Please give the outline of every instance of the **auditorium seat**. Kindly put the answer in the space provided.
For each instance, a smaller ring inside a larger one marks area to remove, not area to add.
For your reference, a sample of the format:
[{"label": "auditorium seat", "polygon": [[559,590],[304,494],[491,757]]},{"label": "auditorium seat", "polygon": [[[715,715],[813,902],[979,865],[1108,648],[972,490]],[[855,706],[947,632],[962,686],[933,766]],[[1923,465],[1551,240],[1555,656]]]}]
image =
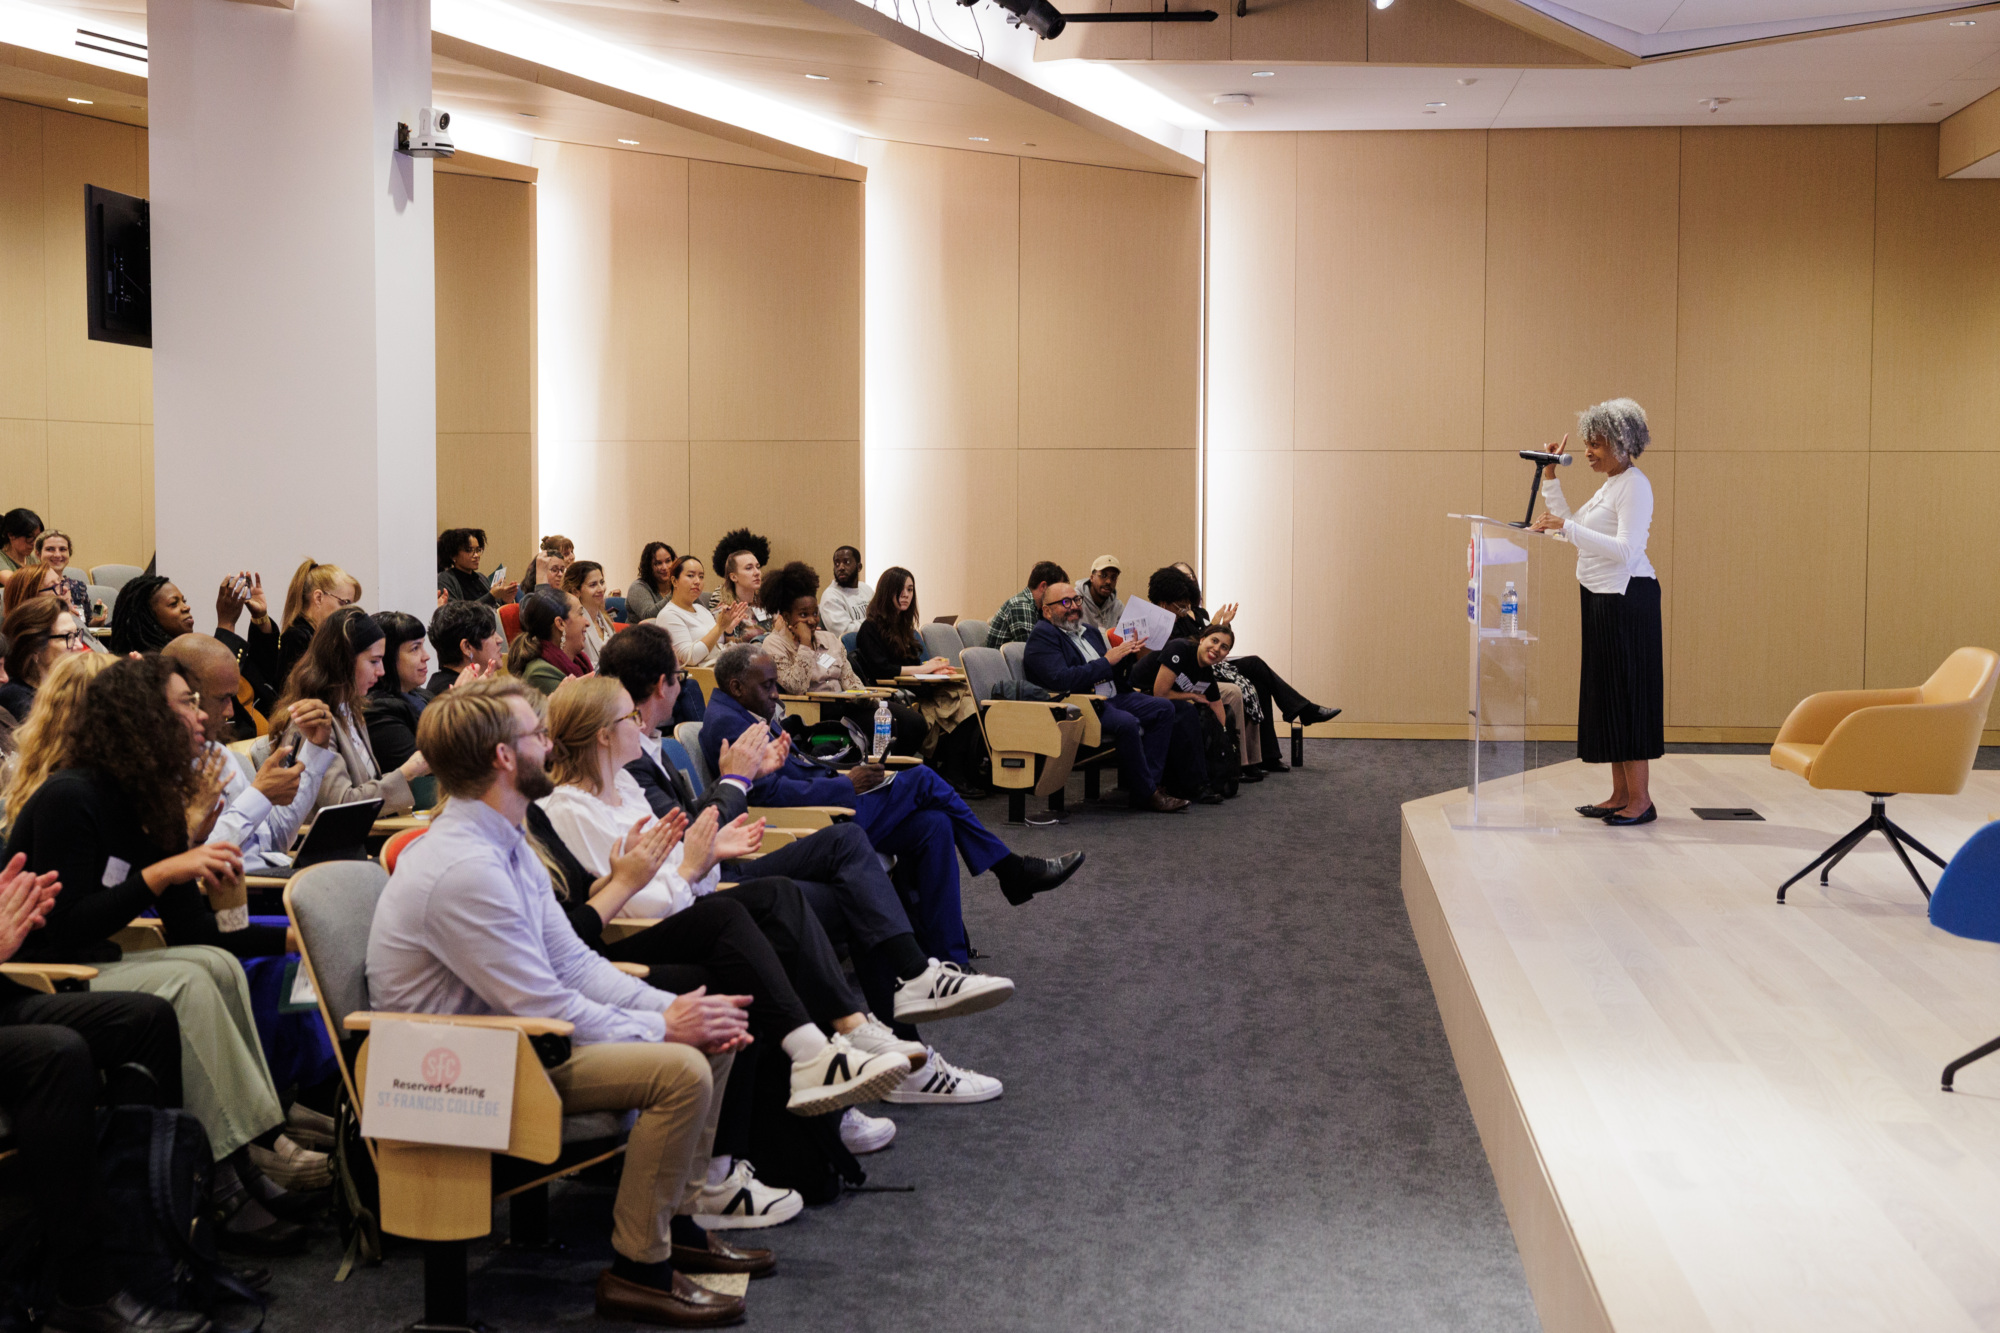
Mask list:
[{"label": "auditorium seat", "polygon": [[122,588],[124,584],[135,578],[140,577],[145,571],[140,567],[124,564],[105,564],[90,568],[88,582],[116,590]]},{"label": "auditorium seat", "polygon": [[501,605],[497,610],[502,630],[510,646],[520,633],[520,609],[517,603],[509,602]]},{"label": "auditorium seat", "polygon": [[[1929,901],[1929,919],[1934,926],[1964,938],[2000,943],[2000,823],[1989,823],[1971,836],[1947,865]],[[2000,1049],[2000,1036],[1950,1062],[1944,1069],[1940,1081],[1944,1091],[1952,1091],[1955,1074],[1962,1068]]]},{"label": "auditorium seat", "polygon": [[1989,649],[1968,647],[1955,650],[1924,684],[1912,688],[1832,691],[1811,695],[1792,709],[1771,750],[1771,764],[1802,776],[1816,789],[1866,792],[1872,799],[1870,816],[1783,884],[1776,898],[1781,905],[1791,884],[1818,868],[1822,886],[1841,859],[1872,832],[1882,832],[1927,898],[1931,893],[1904,849],[1912,848],[1942,868],[1946,862],[1886,817],[1886,799],[1894,794],[1956,794],[1962,789],[1974,761],[1994,689],[2000,655]]},{"label": "auditorium seat", "polygon": [[288,881],[283,900],[299,935],[302,959],[335,1050],[347,1095],[357,1108],[366,1082],[367,1034],[377,1019],[396,1018],[514,1030],[518,1034],[510,1138],[506,1152],[367,1139],[379,1180],[379,1219],[382,1230],[424,1244],[424,1327],[468,1327],[467,1242],[491,1232],[493,1200],[510,1196],[510,1238],[518,1245],[540,1245],[546,1236],[547,1184],[623,1152],[617,1120],[607,1113],[564,1117],[559,1096],[546,1070],[568,1058],[572,1024],[556,1019],[427,1014],[371,1013],[364,965],[372,918],[389,876],[372,862],[342,861],[309,867]]},{"label": "auditorium seat", "polygon": [[[1064,805],[1064,791],[1086,728],[1079,707],[1062,703],[1016,701],[993,698],[993,688],[1008,678],[1005,661],[999,650],[968,646],[963,650],[963,666],[980,711],[980,722],[990,762],[992,784],[1008,795],[1008,823],[1060,823]],[[1047,813],[1031,817],[1025,809],[1028,792],[1047,799]]]},{"label": "auditorium seat", "polygon": [[[813,805],[785,807],[764,807],[752,805],[747,812],[752,818],[763,818],[770,828],[813,829],[829,826],[836,818],[851,818],[854,812],[851,807]],[[685,770],[691,777],[697,796],[705,793],[713,778],[700,743],[701,722],[690,721],[676,724],[672,735],[689,767]]]},{"label": "auditorium seat", "polygon": [[931,657],[944,657],[955,667],[960,666],[963,644],[954,625],[933,622],[920,627],[927,655]]},{"label": "auditorium seat", "polygon": [[989,627],[988,620],[960,620],[956,626],[962,647],[984,647]]}]

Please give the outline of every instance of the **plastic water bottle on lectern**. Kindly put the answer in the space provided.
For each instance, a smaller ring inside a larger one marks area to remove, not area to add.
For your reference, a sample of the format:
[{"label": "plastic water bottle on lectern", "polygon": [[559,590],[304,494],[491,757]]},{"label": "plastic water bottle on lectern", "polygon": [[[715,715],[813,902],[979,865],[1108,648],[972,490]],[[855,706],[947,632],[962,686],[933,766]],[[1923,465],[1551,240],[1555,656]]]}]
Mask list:
[{"label": "plastic water bottle on lectern", "polygon": [[874,716],[871,758],[879,761],[889,749],[893,725],[893,720],[887,699],[883,699],[879,704]]},{"label": "plastic water bottle on lectern", "polygon": [[1519,599],[1514,583],[1510,581],[1506,583],[1501,602],[1501,629],[1507,636],[1515,636],[1518,632]]}]

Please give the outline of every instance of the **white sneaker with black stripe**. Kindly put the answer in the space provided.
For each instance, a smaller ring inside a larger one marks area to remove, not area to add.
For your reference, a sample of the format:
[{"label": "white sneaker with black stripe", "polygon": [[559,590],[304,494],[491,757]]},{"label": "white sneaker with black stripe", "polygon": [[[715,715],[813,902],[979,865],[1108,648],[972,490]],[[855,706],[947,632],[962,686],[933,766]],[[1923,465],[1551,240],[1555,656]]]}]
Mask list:
[{"label": "white sneaker with black stripe", "polygon": [[864,1051],[850,1043],[844,1035],[834,1035],[815,1057],[792,1064],[789,1109],[794,1115],[813,1116],[878,1099],[910,1074],[911,1061],[895,1050]]},{"label": "white sneaker with black stripe", "polygon": [[903,1055],[908,1061],[912,1070],[921,1068],[927,1058],[927,1049],[922,1043],[902,1040],[886,1025],[870,1013],[865,1015],[862,1025],[842,1034],[851,1045],[864,1053],[891,1051]]},{"label": "white sneaker with black stripe", "polygon": [[791,1220],[803,1209],[803,1198],[797,1191],[767,1186],[756,1178],[753,1165],[746,1159],[737,1158],[728,1176],[718,1185],[704,1185],[694,1203],[694,1222],[707,1230],[757,1229],[775,1226]]},{"label": "white sneaker with black stripe", "polygon": [[1002,977],[966,971],[957,964],[931,958],[924,972],[899,984],[894,997],[895,1019],[904,1022],[933,1021],[964,1016],[995,1007],[1013,996],[1014,982]]},{"label": "white sneaker with black stripe", "polygon": [[913,1073],[897,1088],[887,1094],[884,1100],[896,1104],[973,1104],[1000,1098],[1004,1085],[996,1078],[953,1066],[932,1048],[923,1069]]}]

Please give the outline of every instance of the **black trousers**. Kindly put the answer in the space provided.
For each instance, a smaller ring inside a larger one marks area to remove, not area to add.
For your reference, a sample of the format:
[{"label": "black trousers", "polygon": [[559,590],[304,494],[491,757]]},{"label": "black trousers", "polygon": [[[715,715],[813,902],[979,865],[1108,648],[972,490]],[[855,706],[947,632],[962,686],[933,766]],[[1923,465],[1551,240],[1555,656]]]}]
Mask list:
[{"label": "black trousers", "polygon": [[1267,762],[1280,756],[1277,740],[1276,725],[1280,712],[1287,719],[1295,719],[1312,704],[1259,657],[1230,657],[1229,663],[1258,690],[1261,699],[1263,716],[1260,726],[1261,752]]},{"label": "black trousers", "polygon": [[605,948],[607,957],[648,965],[651,984],[678,995],[706,985],[711,993],[752,995],[747,1017],[755,1042],[737,1054],[724,1094],[714,1151],[717,1155],[748,1156],[755,1086],[765,1059],[777,1062],[771,1068],[783,1068],[782,1037],[811,1021],[824,1025],[862,1008],[847,985],[830,942],[798,886],[784,877],[765,876],[701,898],[686,910]]},{"label": "black trousers", "polygon": [[109,1297],[117,1285],[93,1260],[104,1203],[98,1188],[95,1114],[103,1086],[100,1074],[127,1063],[143,1064],[155,1077],[162,1106],[177,1107],[181,1104],[180,1027],[170,1003],[156,996],[134,993],[21,994],[11,990],[0,1002],[0,1101],[10,1112],[22,1170],[63,1300],[90,1305]]}]

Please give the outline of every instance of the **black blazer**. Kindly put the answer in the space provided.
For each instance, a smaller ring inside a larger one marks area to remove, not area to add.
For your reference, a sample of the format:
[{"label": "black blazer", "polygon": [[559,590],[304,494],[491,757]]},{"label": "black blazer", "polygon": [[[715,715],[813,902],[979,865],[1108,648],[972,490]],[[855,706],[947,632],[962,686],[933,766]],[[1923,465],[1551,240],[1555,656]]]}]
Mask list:
[{"label": "black blazer", "polygon": [[625,768],[637,781],[656,817],[663,817],[676,808],[680,809],[691,822],[711,806],[717,807],[719,824],[727,824],[746,811],[749,803],[748,796],[736,783],[713,783],[703,797],[697,799],[684,776],[670,765],[662,765],[644,753]]},{"label": "black blazer", "polygon": [[279,688],[281,692],[291,670],[306,654],[314,634],[314,628],[302,615],[294,620],[283,631],[279,641]]},{"label": "black blazer", "polygon": [[[364,702],[364,713],[370,745],[383,772],[398,768],[417,752],[416,731],[422,706],[408,693],[391,693],[370,691]],[[417,692],[425,704],[429,699],[429,692]]]},{"label": "black blazer", "polygon": [[875,686],[880,681],[893,679],[918,663],[923,659],[908,659],[891,645],[879,627],[873,621],[864,621],[856,632],[856,644],[850,658],[856,672],[866,686]]},{"label": "black blazer", "polygon": [[108,775],[90,769],[65,769],[51,776],[27,802],[13,828],[4,856],[26,855],[26,868],[33,873],[57,872],[63,887],[43,927],[31,933],[18,954],[23,961],[90,963],[117,961],[123,953],[110,938],[137,916],[157,906],[169,944],[215,944],[242,958],[285,953],[284,929],[253,926],[239,932],[221,933],[207,904],[192,881],[171,885],[156,897],[145,884],[142,871],[168,856],[143,830],[131,801]]}]

